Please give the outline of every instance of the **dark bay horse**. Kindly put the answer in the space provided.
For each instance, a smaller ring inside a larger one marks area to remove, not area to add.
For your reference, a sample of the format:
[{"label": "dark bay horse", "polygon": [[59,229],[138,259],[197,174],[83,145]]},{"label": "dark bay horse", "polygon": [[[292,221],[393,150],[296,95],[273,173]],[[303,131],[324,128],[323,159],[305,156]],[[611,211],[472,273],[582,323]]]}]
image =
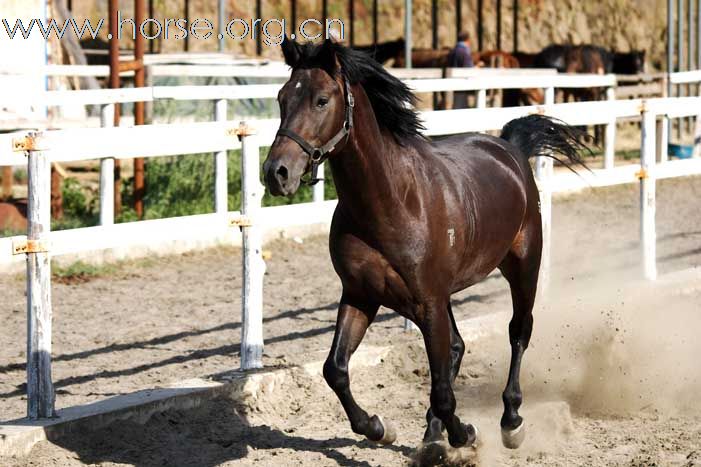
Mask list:
[{"label": "dark bay horse", "polygon": [[374,44],[361,46],[353,46],[353,49],[365,52],[378,62],[384,64],[393,59],[396,59],[404,53],[405,43],[403,38],[396,39],[397,40]]},{"label": "dark bay horse", "polygon": [[645,50],[632,50],[634,51],[624,53],[618,52],[611,52],[612,60],[611,68],[610,72],[617,74],[642,74],[645,70]]},{"label": "dark bay horse", "polygon": [[327,40],[320,44],[299,44],[285,39],[282,45],[285,61],[292,69],[291,77],[278,94],[282,123],[263,167],[266,185],[273,195],[293,195],[303,181],[314,181],[319,163],[328,159],[338,193],[338,204],[333,217],[329,242],[332,262],[343,286],[333,344],[323,369],[324,378],[337,395],[349,419],[353,431],[383,445],[395,441],[396,433],[389,422],[368,414],[355,401],[350,389],[349,362],[381,305],[416,323],[423,336],[430,366],[431,386],[425,441],[439,440],[446,428],[451,446],[472,445],[476,438],[475,428],[457,418],[453,387],[465,349],[451,309],[450,295],[469,287],[498,267],[510,284],[514,314],[509,326],[511,362],[503,397],[502,438],[506,447],[517,448],[524,439],[523,421],[518,412],[522,399],[519,377],[522,356],[529,343],[533,323],[532,312],[536,291],[542,244],[538,191],[528,160],[531,156],[561,154],[563,163],[580,162],[578,135],[572,128],[542,116],[533,115],[508,122],[499,138],[480,134],[458,135],[430,142],[421,135],[422,125],[412,106],[415,99],[409,88],[364,54]]}]

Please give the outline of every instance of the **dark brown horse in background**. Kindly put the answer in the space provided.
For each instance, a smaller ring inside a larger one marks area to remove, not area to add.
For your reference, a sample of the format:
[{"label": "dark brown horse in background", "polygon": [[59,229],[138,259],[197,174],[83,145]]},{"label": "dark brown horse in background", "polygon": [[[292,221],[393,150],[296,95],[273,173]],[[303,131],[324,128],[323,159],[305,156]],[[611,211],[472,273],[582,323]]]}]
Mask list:
[{"label": "dark brown horse in background", "polygon": [[397,40],[362,46],[353,46],[353,49],[367,53],[367,54],[378,62],[384,65],[388,62],[393,59],[396,61],[399,57],[403,55],[405,48],[405,42],[403,38],[396,39]]},{"label": "dark brown horse in background", "polygon": [[[448,59],[451,49],[447,48],[434,49],[430,48],[413,48],[411,55],[413,68],[444,68],[448,67]],[[403,51],[395,59],[394,66],[400,68],[405,67],[405,57]]]},{"label": "dark brown horse in background", "polygon": [[[520,89],[504,89],[502,92],[502,107],[510,107],[522,105],[535,105],[544,103],[544,94],[541,88],[524,88]],[[487,67],[513,69],[525,67],[521,64],[521,60],[517,55],[498,50],[489,50],[475,53],[475,62]]]},{"label": "dark brown horse in background", "polygon": [[[551,45],[542,50],[535,58],[533,64],[534,68],[554,68],[561,73],[579,73],[602,74],[610,73],[612,69],[612,59],[608,51],[602,47],[591,45]],[[601,88],[584,88],[582,89],[563,89],[563,100],[567,102],[570,96],[576,101],[600,100],[602,96]]]},{"label": "dark brown horse in background", "polygon": [[529,343],[533,323],[532,310],[536,293],[542,243],[538,192],[528,160],[531,156],[564,154],[564,163],[579,162],[577,135],[570,127],[536,114],[509,122],[499,138],[480,134],[457,135],[430,142],[421,135],[422,125],[412,106],[416,99],[407,87],[367,55],[332,42],[300,45],[285,39],[282,46],[286,62],[292,69],[291,77],[278,94],[282,123],[263,167],[266,185],[273,195],[294,195],[307,173],[314,181],[319,163],[329,160],[338,195],[338,204],[333,217],[329,241],[332,262],[343,286],[333,343],[322,373],[347,413],[353,431],[379,443],[392,443],[397,436],[389,422],[370,415],[355,402],[350,388],[349,361],[381,306],[388,307],[417,324],[423,336],[430,365],[431,389],[425,441],[438,440],[446,428],[451,446],[471,445],[477,439],[474,426],[463,424],[455,414],[456,404],[453,389],[465,348],[454,319],[450,295],[477,283],[498,267],[510,284],[514,315],[509,326],[511,364],[503,396],[502,437],[506,447],[517,448],[524,439],[523,420],[517,413],[522,401],[519,377],[522,356]]}]

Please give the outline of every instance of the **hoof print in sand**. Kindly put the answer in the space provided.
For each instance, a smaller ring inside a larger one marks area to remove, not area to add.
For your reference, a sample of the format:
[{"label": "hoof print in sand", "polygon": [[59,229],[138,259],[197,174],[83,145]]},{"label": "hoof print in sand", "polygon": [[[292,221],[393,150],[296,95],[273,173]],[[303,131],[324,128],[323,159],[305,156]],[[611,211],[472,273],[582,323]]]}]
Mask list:
[{"label": "hoof print in sand", "polygon": [[478,467],[478,457],[477,450],[474,446],[458,448],[452,448],[446,440],[433,442],[423,444],[419,447],[413,457],[411,467],[430,467],[434,466],[463,467]]}]

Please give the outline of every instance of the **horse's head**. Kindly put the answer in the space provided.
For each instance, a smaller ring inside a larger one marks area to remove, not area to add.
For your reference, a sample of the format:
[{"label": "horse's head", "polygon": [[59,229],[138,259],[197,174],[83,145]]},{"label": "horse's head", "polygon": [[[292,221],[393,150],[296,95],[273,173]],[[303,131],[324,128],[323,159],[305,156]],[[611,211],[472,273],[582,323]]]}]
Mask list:
[{"label": "horse's head", "polygon": [[632,50],[633,62],[633,68],[635,73],[643,73],[645,70],[645,57],[646,53],[645,50]]},{"label": "horse's head", "polygon": [[314,182],[317,166],[332,154],[337,145],[343,145],[352,126],[352,113],[353,99],[350,90],[350,84],[342,74],[336,55],[337,45],[328,40],[319,45],[306,44],[302,46],[286,38],[281,44],[286,64],[292,68],[291,77],[278,93],[281,121],[280,128],[263,166],[265,182],[272,195],[292,195],[297,191],[304,175],[310,172],[310,182]]}]

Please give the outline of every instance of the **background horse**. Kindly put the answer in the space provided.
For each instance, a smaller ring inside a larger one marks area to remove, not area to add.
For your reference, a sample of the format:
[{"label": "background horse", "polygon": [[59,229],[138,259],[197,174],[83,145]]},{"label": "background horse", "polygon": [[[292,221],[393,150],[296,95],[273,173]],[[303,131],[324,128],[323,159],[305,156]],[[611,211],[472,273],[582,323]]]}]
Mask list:
[{"label": "background horse", "polygon": [[[551,45],[542,50],[534,59],[534,68],[555,68],[562,73],[581,73],[602,74],[611,73],[613,69],[613,55],[602,47],[589,44],[583,45]],[[562,88],[563,101],[568,102],[571,98],[575,101],[597,101],[602,99],[604,91],[600,88]],[[594,128],[595,141],[599,144],[603,141],[603,127],[597,124]]]},{"label": "background horse", "polygon": [[396,39],[397,40],[363,46],[353,46],[354,49],[360,51],[368,53],[375,60],[383,65],[393,59],[395,60],[404,53],[405,46],[405,42],[403,38]]},{"label": "background horse", "polygon": [[455,414],[456,404],[453,389],[465,348],[451,309],[450,296],[483,279],[497,267],[510,284],[514,314],[509,326],[511,361],[506,387],[503,393],[502,440],[507,447],[517,448],[524,439],[523,421],[518,412],[522,399],[519,377],[522,356],[529,343],[533,323],[532,312],[536,291],[542,244],[538,191],[528,160],[529,156],[563,154],[565,163],[580,162],[578,134],[570,127],[535,114],[507,123],[500,138],[479,134],[457,135],[430,142],[421,135],[422,125],[413,107],[415,98],[407,86],[366,55],[332,42],[299,45],[286,39],[282,45],[285,61],[292,69],[291,76],[278,95],[282,123],[263,167],[266,185],[273,195],[293,195],[308,172],[313,181],[320,163],[328,159],[339,196],[329,236],[331,259],[343,286],[333,343],[323,369],[324,378],[337,395],[349,419],[353,431],[379,443],[392,443],[397,436],[391,425],[376,415],[371,416],[356,403],[350,390],[349,361],[382,305],[417,324],[423,336],[430,366],[431,390],[425,441],[439,440],[446,428],[451,446],[473,445],[477,436],[474,426],[463,424]]},{"label": "background horse", "polygon": [[[413,68],[444,68],[448,67],[448,60],[451,49],[449,48],[434,49],[430,48],[413,48],[411,55]],[[400,68],[405,67],[405,57],[402,51],[395,59],[394,66]]]},{"label": "background horse", "polygon": [[626,53],[616,52],[611,52],[612,60],[612,68],[610,72],[617,74],[639,74],[644,72],[645,68],[645,51],[640,51],[635,50]]},{"label": "background horse", "polygon": [[[544,94],[541,88],[525,88],[521,89],[506,89],[502,90],[502,101],[501,105],[504,107],[510,107],[522,105],[535,105],[544,103]],[[498,50],[488,50],[490,51],[478,52],[475,58],[475,63],[480,63],[484,66],[495,68],[506,68],[511,69],[525,67],[521,63],[521,59],[516,55]]]}]

